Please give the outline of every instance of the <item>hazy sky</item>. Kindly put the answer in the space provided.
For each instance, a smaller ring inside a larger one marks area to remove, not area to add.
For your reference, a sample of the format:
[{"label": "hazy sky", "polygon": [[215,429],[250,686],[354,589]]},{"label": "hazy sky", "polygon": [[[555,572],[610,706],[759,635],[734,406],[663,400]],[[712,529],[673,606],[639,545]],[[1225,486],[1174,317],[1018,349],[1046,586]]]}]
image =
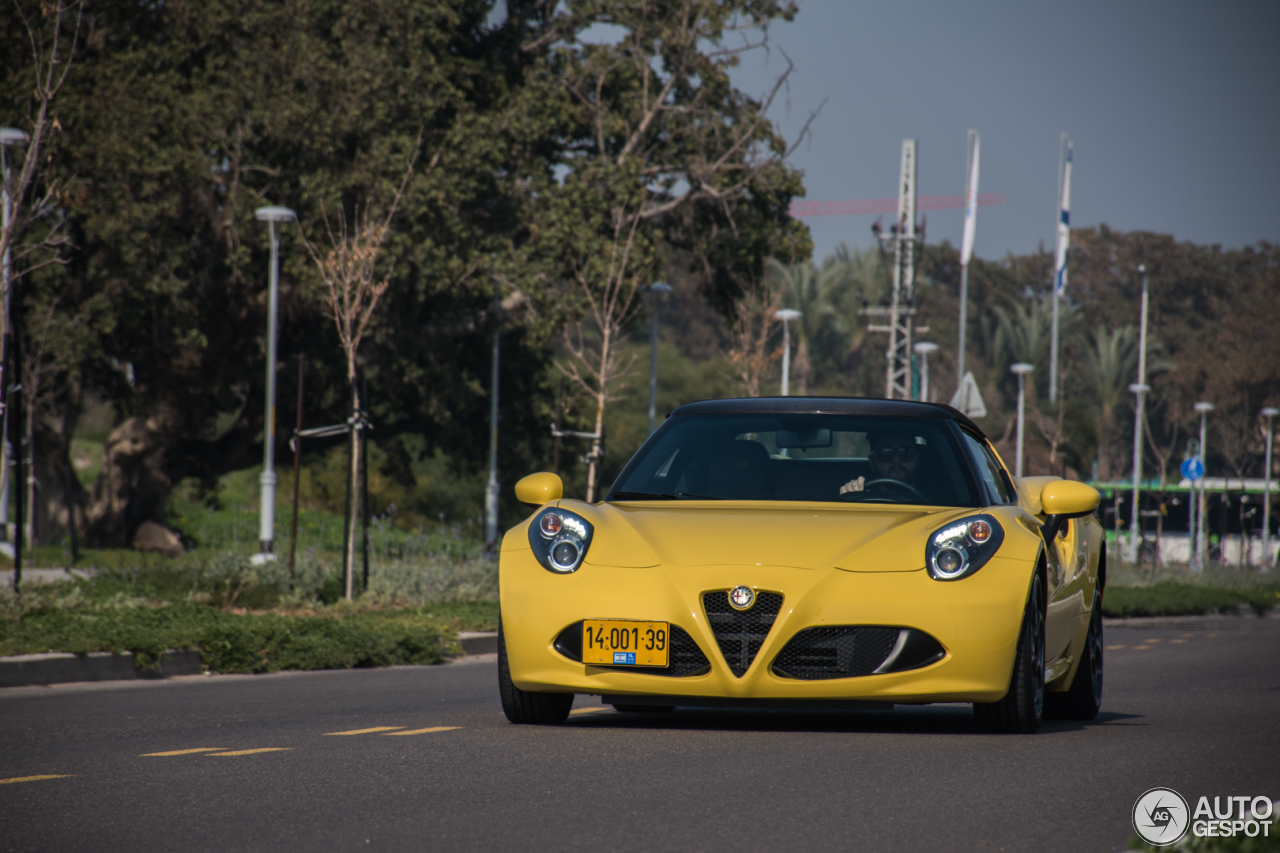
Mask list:
[{"label": "hazy sky", "polygon": [[[1125,0],[1074,2],[996,2],[803,0],[795,23],[774,26],[771,40],[796,63],[788,101],[777,105],[774,115],[790,141],[823,98],[828,102],[792,162],[804,171],[807,199],[816,201],[893,197],[903,137],[919,141],[919,194],[963,194],[966,131],[970,126],[981,132],[981,192],[1007,192],[1005,205],[979,208],[976,254],[991,259],[1052,246],[1060,131],[1070,132],[1074,142],[1072,225],[1172,233],[1177,239],[1236,247],[1280,236],[1280,2],[1164,2]],[[855,246],[870,247],[872,216],[808,217],[819,261],[843,239]],[[740,88],[759,95],[786,64],[776,51],[769,58],[759,53],[734,74]],[[927,241],[959,243],[962,210],[928,212]]]}]

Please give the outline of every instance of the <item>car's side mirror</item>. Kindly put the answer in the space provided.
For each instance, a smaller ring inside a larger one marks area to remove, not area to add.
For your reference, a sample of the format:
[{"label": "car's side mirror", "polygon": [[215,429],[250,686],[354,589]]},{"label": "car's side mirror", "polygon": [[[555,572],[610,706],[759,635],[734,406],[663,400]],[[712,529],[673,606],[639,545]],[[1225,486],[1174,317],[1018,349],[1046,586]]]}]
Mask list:
[{"label": "car's side mirror", "polygon": [[515,486],[515,493],[517,498],[521,503],[535,507],[540,506],[563,497],[563,484],[561,479],[557,474],[546,472],[540,472],[523,477]]},{"label": "car's side mirror", "polygon": [[1051,542],[1068,519],[1087,516],[1093,513],[1099,505],[1101,496],[1097,490],[1083,483],[1065,480],[1056,480],[1045,485],[1040,492],[1041,507],[1047,518],[1041,530],[1046,542]]}]

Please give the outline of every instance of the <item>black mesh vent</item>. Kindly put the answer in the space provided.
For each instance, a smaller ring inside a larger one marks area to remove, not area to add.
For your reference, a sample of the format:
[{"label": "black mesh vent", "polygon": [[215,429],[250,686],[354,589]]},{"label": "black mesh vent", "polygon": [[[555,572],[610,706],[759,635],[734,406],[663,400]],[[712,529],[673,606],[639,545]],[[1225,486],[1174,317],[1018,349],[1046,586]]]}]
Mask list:
[{"label": "black mesh vent", "polygon": [[[707,673],[710,668],[710,662],[695,641],[680,626],[670,625],[669,665],[663,668],[630,666],[616,667],[602,667],[651,675],[674,677],[685,677]],[[553,645],[559,653],[577,662],[582,662],[582,622],[576,622],[563,630]]]},{"label": "black mesh vent", "polygon": [[777,593],[763,592],[758,593],[753,608],[744,612],[735,611],[730,605],[727,591],[704,592],[704,607],[711,627],[723,656],[736,677],[742,677],[750,666],[773,625],[783,603],[783,596]]},{"label": "black mesh vent", "polygon": [[780,676],[805,680],[820,680],[863,676],[871,674],[892,654],[901,630],[895,627],[862,626],[806,628],[792,638],[774,660],[773,671]]}]

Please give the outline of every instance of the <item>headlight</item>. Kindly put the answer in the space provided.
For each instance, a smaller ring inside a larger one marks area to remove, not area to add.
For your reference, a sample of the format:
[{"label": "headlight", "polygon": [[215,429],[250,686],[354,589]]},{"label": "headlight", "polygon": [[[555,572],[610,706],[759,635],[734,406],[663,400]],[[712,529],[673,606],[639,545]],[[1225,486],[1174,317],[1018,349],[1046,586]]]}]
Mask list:
[{"label": "headlight", "polygon": [[540,512],[529,525],[528,536],[532,550],[543,567],[557,574],[566,574],[574,572],[580,567],[589,547],[593,534],[593,525],[576,514],[563,509],[549,508]]},{"label": "headlight", "polygon": [[969,576],[985,565],[998,550],[1003,542],[1004,534],[1003,529],[993,516],[980,515],[955,521],[932,534],[926,547],[926,565],[931,577],[937,580],[952,581]]}]

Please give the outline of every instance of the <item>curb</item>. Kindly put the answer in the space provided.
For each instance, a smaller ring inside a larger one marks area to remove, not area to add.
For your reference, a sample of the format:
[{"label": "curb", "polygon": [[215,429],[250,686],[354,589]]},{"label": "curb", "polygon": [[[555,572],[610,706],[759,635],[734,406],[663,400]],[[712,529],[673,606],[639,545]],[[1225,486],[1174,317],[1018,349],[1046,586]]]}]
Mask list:
[{"label": "curb", "polygon": [[133,653],[94,652],[86,654],[56,653],[25,655],[0,658],[0,687],[10,687],[93,681],[149,679],[160,679],[172,676],[202,674],[205,670],[197,650],[171,650],[163,654],[158,669],[140,669],[135,665]]},{"label": "curb", "polygon": [[[53,653],[0,657],[0,688],[59,684],[63,683],[132,680],[156,680],[177,676],[198,675],[206,672],[198,650],[171,650],[163,654],[158,669],[140,669],[135,665],[133,653],[94,652],[85,654]],[[497,632],[459,632],[458,637],[463,657],[497,653]]]}]

